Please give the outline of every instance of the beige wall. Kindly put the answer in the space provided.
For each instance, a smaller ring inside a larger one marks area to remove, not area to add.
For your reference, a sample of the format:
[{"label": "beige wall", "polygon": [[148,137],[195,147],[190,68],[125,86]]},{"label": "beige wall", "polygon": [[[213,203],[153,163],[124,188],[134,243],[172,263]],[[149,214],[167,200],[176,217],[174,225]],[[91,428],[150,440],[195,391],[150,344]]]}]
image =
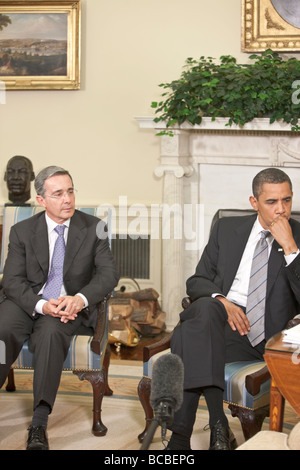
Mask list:
[{"label": "beige wall", "polygon": [[0,205],[7,201],[7,189],[3,178],[7,160],[15,154],[24,155],[31,159],[36,173],[45,166],[55,164],[68,168],[73,175],[78,192],[77,202],[81,204],[118,203],[119,195],[127,195],[129,203],[160,203],[162,195],[162,181],[154,176],[153,171],[159,162],[159,138],[154,136],[152,131],[142,131],[133,117],[151,115],[150,101],[159,99],[161,91],[157,84],[178,78],[186,57],[198,57],[202,55],[216,57],[225,54],[233,54],[240,61],[247,61],[247,55],[241,53],[240,40],[240,1],[235,0],[93,0],[82,0],[82,34],[81,89],[77,91],[7,91],[6,104],[0,106]]}]

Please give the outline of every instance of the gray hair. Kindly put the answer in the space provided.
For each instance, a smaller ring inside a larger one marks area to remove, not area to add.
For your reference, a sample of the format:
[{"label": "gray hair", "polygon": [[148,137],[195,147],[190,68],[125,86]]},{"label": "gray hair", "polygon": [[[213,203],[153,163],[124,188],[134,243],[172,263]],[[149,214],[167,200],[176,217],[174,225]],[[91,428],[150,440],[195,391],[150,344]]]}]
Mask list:
[{"label": "gray hair", "polygon": [[281,170],[277,168],[268,168],[261,171],[255,176],[253,180],[252,185],[253,196],[258,199],[262,192],[263,188],[263,184],[267,183],[272,184],[279,184],[287,182],[289,183],[292,192],[292,183],[289,177],[286,173]]},{"label": "gray hair", "polygon": [[70,178],[73,185],[73,181],[71,176],[68,171],[58,166],[49,166],[40,171],[38,175],[36,176],[34,184],[35,188],[37,194],[42,196],[43,198],[45,195],[45,187],[44,185],[46,180],[56,175],[68,175]]}]

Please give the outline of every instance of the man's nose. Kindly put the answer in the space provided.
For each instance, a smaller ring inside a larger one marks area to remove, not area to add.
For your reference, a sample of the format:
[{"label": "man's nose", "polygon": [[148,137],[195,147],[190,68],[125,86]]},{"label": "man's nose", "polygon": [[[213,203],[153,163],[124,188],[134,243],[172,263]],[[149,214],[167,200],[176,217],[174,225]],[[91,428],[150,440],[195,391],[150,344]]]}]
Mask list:
[{"label": "man's nose", "polygon": [[285,212],[285,208],[283,203],[279,201],[277,205],[277,213],[280,214],[284,214]]}]

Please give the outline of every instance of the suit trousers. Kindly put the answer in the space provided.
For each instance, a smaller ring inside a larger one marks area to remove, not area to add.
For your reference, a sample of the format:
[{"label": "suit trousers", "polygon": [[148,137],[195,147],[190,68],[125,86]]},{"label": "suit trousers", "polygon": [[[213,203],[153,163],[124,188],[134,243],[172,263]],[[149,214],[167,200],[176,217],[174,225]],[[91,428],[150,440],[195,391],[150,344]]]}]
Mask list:
[{"label": "suit trousers", "polygon": [[227,321],[227,312],[220,300],[208,297],[199,299],[191,304],[187,309],[180,314],[180,324],[175,327],[171,342],[171,351],[182,358],[184,367],[184,388],[183,403],[179,411],[175,415],[171,430],[190,437],[192,432],[202,388],[215,386],[224,389],[224,369],[226,363],[237,361],[263,360],[264,341],[253,348],[246,336],[241,336],[237,331],[233,331]]},{"label": "suit trousers", "polygon": [[34,355],[34,377],[33,382],[34,410],[41,401],[48,403],[52,410],[56,396],[61,376],[63,364],[68,352],[69,346],[73,335],[80,326],[82,322],[82,318],[79,314],[75,320],[63,324],[60,319],[47,315],[38,315],[35,317],[31,317],[13,302],[9,300],[5,300],[0,306],[0,340],[4,342],[6,351],[6,357],[5,364],[0,364],[0,389],[4,383],[11,366],[17,358],[20,351],[25,341],[29,339],[29,349]]}]

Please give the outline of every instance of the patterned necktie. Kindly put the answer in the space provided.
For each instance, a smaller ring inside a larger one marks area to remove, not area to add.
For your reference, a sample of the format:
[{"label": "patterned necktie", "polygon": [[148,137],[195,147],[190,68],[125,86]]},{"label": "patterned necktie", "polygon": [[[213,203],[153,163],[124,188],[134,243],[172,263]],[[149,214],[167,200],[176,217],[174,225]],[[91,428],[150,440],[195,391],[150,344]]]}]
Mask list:
[{"label": "patterned necktie", "polygon": [[250,325],[251,329],[248,334],[248,338],[253,347],[255,346],[263,340],[265,335],[265,329],[264,325],[265,321],[265,304],[267,280],[268,260],[268,244],[266,238],[269,236],[270,232],[266,231],[261,231],[261,238],[258,242],[255,248],[252,264],[249,284],[247,304],[246,312]]},{"label": "patterned necktie", "polygon": [[65,248],[64,233],[65,225],[57,225],[54,230],[59,234],[55,243],[52,259],[51,267],[45,287],[43,293],[43,298],[47,300],[53,299],[57,299],[59,297],[61,289],[63,282],[63,266],[64,262]]}]

